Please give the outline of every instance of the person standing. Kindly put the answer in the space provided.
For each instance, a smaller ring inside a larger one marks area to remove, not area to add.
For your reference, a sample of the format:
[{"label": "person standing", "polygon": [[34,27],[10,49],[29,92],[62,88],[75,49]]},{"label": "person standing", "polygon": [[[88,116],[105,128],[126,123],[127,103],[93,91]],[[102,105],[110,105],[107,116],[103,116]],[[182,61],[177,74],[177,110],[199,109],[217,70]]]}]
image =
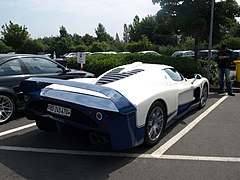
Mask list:
[{"label": "person standing", "polygon": [[226,44],[222,44],[221,46],[221,50],[218,52],[218,56],[216,57],[216,61],[218,65],[219,73],[219,89],[218,93],[221,94],[221,93],[225,93],[224,86],[224,77],[225,75],[226,82],[226,86],[228,95],[231,96],[235,96],[235,94],[233,94],[232,85],[230,77],[230,67],[231,63],[233,60],[233,52],[229,49],[228,48]]}]

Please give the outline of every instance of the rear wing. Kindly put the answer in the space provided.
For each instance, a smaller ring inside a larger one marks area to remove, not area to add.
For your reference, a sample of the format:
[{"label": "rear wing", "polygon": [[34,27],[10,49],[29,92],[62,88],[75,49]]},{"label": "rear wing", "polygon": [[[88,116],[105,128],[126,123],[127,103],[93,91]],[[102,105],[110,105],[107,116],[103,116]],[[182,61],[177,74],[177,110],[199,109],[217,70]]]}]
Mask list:
[{"label": "rear wing", "polygon": [[[76,101],[75,103],[89,107],[118,112],[124,115],[137,111],[136,110],[135,106],[125,97],[117,91],[111,88],[103,86],[98,85],[72,81],[58,79],[48,78],[30,78],[21,82],[20,87],[24,94],[29,96],[34,95],[51,98],[56,98],[63,101],[67,101],[71,98],[71,102]],[[51,88],[51,85],[61,85],[66,86],[70,88],[77,88],[84,91],[84,94],[80,91],[70,91],[58,90]],[[98,94],[102,94],[101,96],[96,95]],[[64,94],[66,96],[61,96]]]}]

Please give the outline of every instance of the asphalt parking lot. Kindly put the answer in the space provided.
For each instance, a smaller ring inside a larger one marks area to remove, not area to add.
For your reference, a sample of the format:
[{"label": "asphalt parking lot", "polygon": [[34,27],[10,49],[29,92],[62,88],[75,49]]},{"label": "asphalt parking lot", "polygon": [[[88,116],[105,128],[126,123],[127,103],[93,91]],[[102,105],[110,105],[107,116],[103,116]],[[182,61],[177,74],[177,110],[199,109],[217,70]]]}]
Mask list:
[{"label": "asphalt parking lot", "polygon": [[0,126],[0,175],[1,179],[175,179],[234,179],[240,179],[240,141],[239,137],[240,127],[240,96],[239,92],[235,97],[230,97],[226,95],[219,95],[211,92],[206,107],[200,110],[194,110],[180,119],[169,128],[160,142],[154,147],[148,147],[140,146],[129,150],[121,151],[112,151],[109,145],[96,146],[88,143],[85,139],[85,134],[78,132],[72,132],[66,135],[60,135],[56,133],[47,133],[39,131],[33,122],[25,119],[23,115],[20,115],[15,119],[6,124]]}]

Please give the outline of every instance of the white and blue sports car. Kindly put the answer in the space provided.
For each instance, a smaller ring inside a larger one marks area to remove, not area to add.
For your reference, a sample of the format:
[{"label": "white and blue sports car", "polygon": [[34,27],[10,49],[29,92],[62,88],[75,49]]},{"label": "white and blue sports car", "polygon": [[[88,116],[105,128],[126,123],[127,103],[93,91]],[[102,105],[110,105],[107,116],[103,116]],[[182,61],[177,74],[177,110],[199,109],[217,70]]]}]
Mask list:
[{"label": "white and blue sports car", "polygon": [[65,80],[42,78],[31,78],[22,82],[21,87],[24,93],[24,97],[26,104],[26,116],[28,119],[35,120],[37,125],[40,130],[50,131],[55,130],[61,131],[61,127],[65,124],[86,130],[89,134],[90,140],[97,142],[108,140],[111,142],[113,149],[127,149],[141,144],[154,145],[159,141],[164,130],[175,120],[180,116],[189,111],[190,107],[197,107],[201,108],[206,105],[209,89],[209,81],[197,74],[193,79],[186,79],[177,71],[173,67],[165,65],[150,64],[146,64],[139,62],[134,63],[117,67],[108,71],[97,78],[92,78]]}]

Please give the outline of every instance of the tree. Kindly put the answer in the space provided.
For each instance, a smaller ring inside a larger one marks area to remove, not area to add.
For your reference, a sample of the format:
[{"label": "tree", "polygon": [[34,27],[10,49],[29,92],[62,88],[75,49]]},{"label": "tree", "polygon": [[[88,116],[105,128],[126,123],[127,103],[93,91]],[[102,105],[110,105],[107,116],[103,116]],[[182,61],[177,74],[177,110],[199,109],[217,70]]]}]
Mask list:
[{"label": "tree", "polygon": [[[173,30],[177,34],[195,38],[195,44],[197,45],[199,40],[202,41],[206,40],[208,38],[210,21],[211,1],[201,0],[152,0],[153,3],[160,3],[161,8],[163,9],[159,10],[158,16],[163,16],[168,17],[169,23],[169,28]],[[239,7],[235,0],[226,0],[226,2],[223,1],[216,3],[214,23],[214,42],[220,41],[222,39],[221,28],[229,28],[229,26],[235,19],[239,13]]]},{"label": "tree", "polygon": [[46,52],[47,50],[47,45],[43,43],[44,42],[40,39],[33,40],[29,39],[30,40],[27,40],[19,50],[18,49],[19,53],[21,53],[36,54],[40,52]]},{"label": "tree", "polygon": [[0,39],[0,53],[6,53],[12,51],[12,48],[8,46]]},{"label": "tree", "polygon": [[21,26],[17,24],[15,24],[10,21],[8,26],[7,24],[6,24],[2,26],[3,31],[1,31],[1,33],[3,36],[3,42],[8,46],[12,47],[13,50],[16,51],[28,40],[29,40],[30,36],[28,32],[26,27],[25,26]]},{"label": "tree", "polygon": [[79,45],[75,46],[75,50],[73,51],[78,52],[85,52],[89,50],[88,46],[84,45],[80,44],[82,45]]},{"label": "tree", "polygon": [[236,23],[233,23],[229,31],[228,32],[229,37],[240,37],[240,25],[237,21]]},{"label": "tree", "polygon": [[81,36],[77,34],[74,34],[72,37],[72,39],[74,46],[84,45],[84,44],[83,40]]},{"label": "tree", "polygon": [[63,26],[61,26],[59,31],[60,35],[60,37],[66,37],[70,34],[68,34],[66,28]]},{"label": "tree", "polygon": [[130,29],[128,25],[126,24],[124,24],[123,38],[123,40],[125,43],[129,42],[130,39],[129,35]]},{"label": "tree", "polygon": [[139,27],[140,20],[138,16],[136,15],[133,20],[133,24],[130,24],[129,27],[129,33],[130,41],[136,41],[136,42],[140,40],[141,35],[138,30],[139,30],[138,26]]},{"label": "tree", "polygon": [[120,42],[120,38],[118,34],[119,33],[116,33],[115,40],[116,42]]},{"label": "tree", "polygon": [[129,35],[130,42],[134,41],[137,42],[141,40],[143,35],[144,36],[146,37],[150,40],[149,41],[155,44],[162,45],[176,45],[176,38],[173,34],[173,32],[168,26],[168,22],[166,18],[164,17],[159,18],[158,16],[148,16],[140,20],[138,16],[135,16],[134,21],[133,19],[133,24],[129,25],[129,29],[125,24],[125,31],[129,30],[128,36]]},{"label": "tree", "polygon": [[105,27],[100,23],[99,22],[97,29],[95,29],[95,34],[96,32],[97,37],[96,39],[100,42],[105,42],[103,41],[108,42],[109,42],[113,40],[113,39],[106,31]]},{"label": "tree", "polygon": [[68,37],[58,37],[54,40],[56,40],[54,44],[53,44],[51,48],[52,48],[51,51],[53,53],[55,51],[57,55],[57,56],[62,55],[66,53],[71,52],[74,50],[74,47],[72,42],[70,38]]},{"label": "tree", "polygon": [[[213,41],[216,45],[218,43],[225,38],[229,38],[230,36],[234,36],[238,35],[236,34],[234,34],[234,28],[238,26],[239,28],[239,22],[234,18],[240,16],[240,8],[235,0],[225,0],[227,1],[223,1],[216,3],[215,7],[214,28],[213,37]],[[235,29],[235,32],[237,33],[237,29]]]},{"label": "tree", "polygon": [[91,46],[90,50],[93,52],[100,52],[109,51],[110,49],[110,45],[108,43],[104,42],[95,41]]},{"label": "tree", "polygon": [[83,41],[86,46],[90,46],[95,40],[96,39],[92,36],[88,34],[85,34],[82,38]]},{"label": "tree", "polygon": [[128,51],[133,52],[137,52],[147,50],[156,50],[153,48],[155,48],[153,44],[151,44],[151,43],[146,36],[143,35],[141,38],[141,40],[137,42],[132,42],[128,44],[127,49]]},{"label": "tree", "polygon": [[225,40],[224,38],[223,43],[227,44],[230,49],[240,49],[240,37],[231,37],[226,39]]}]

